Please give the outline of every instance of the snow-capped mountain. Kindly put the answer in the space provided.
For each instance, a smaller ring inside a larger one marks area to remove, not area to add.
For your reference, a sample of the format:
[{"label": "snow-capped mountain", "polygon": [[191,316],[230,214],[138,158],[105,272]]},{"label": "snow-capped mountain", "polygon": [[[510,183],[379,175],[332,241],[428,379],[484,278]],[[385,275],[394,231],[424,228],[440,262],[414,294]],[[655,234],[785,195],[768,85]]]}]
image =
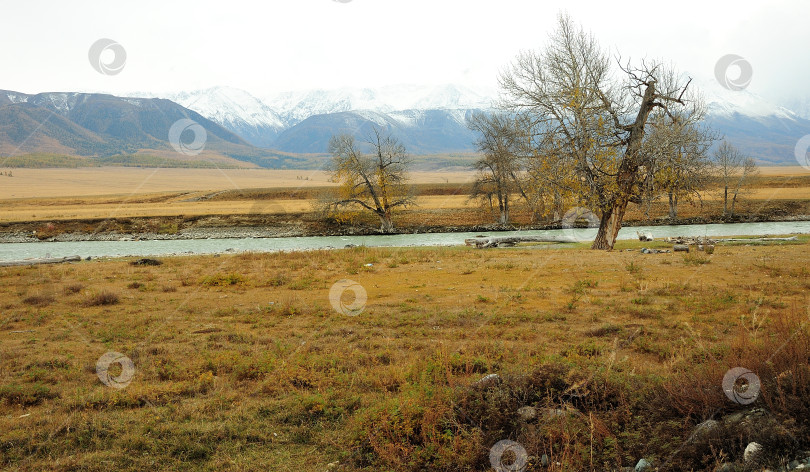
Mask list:
[{"label": "snow-capped mountain", "polygon": [[[390,129],[414,153],[437,153],[473,151],[474,134],[466,127],[466,119],[477,110],[490,110],[496,94],[494,90],[482,91],[458,85],[446,84],[435,86],[398,85],[375,88],[349,88],[284,92],[260,98],[239,89],[220,87],[186,93],[160,95],[199,113],[240,136],[257,147],[270,148],[293,153],[325,153],[332,134],[349,131],[362,138],[375,125]],[[733,91],[723,88],[716,80],[698,80],[691,85],[702,94],[708,107],[707,123],[744,152],[763,162],[793,164],[794,145],[802,137],[810,133],[810,120],[747,90]],[[810,105],[805,112],[810,116]]]},{"label": "snow-capped mountain", "polygon": [[[473,151],[474,134],[466,126],[472,113],[491,111],[491,95],[452,85],[439,86],[394,86],[377,89],[348,89],[282,93],[270,99],[269,104],[242,90],[222,87],[177,94],[133,94],[127,98],[95,93],[56,92],[32,95],[0,90],[0,121],[14,125],[0,128],[0,151],[55,152],[83,155],[109,155],[170,148],[166,143],[169,118],[189,118],[200,122],[209,134],[209,149],[217,148],[225,155],[263,165],[295,166],[300,157],[274,152],[326,154],[331,135],[348,131],[362,140],[370,135],[374,125],[389,130],[414,154],[443,154]],[[810,120],[746,90],[728,91],[714,81],[696,82],[694,87],[702,93],[708,106],[707,124],[745,153],[764,163],[796,165],[795,148],[800,139],[810,134]]]},{"label": "snow-capped mountain", "polygon": [[322,153],[326,151],[331,135],[338,133],[350,133],[362,140],[371,135],[373,127],[388,129],[404,144],[408,151],[414,154],[435,154],[456,151],[471,151],[475,136],[466,126],[467,118],[476,110],[457,110],[435,109],[433,110],[408,110],[385,113],[368,110],[350,111],[313,115],[280,134],[275,143],[275,148],[282,151],[297,153]]},{"label": "snow-capped mountain", "polygon": [[[161,98],[166,98],[198,113],[239,135],[255,146],[269,148],[280,132],[289,127],[289,123],[282,119],[275,111],[260,100],[244,90],[228,87],[214,87],[208,89],[182,93],[157,95]],[[139,97],[145,94],[134,94]]]},{"label": "snow-capped mountain", "polygon": [[133,154],[145,149],[151,152],[174,152],[168,132],[178,120],[187,119],[197,122],[206,133],[206,150],[240,157],[269,154],[265,152],[259,152],[236,134],[197,113],[168,100],[144,98],[118,97],[106,94],[63,92],[28,94],[12,91],[0,90],[0,153],[18,154],[33,153],[55,153],[69,155],[110,157],[119,154]]},{"label": "snow-capped mountain", "polygon": [[737,91],[727,90],[714,80],[703,81],[698,80],[695,84],[702,94],[707,106],[706,122],[724,138],[743,152],[753,157],[764,164],[780,164],[797,165],[794,155],[797,142],[804,136],[810,134],[810,121],[792,110],[779,105],[745,89]]},{"label": "snow-capped mountain", "polygon": [[367,110],[383,113],[405,110],[429,110],[444,109],[451,110],[484,109],[490,108],[492,101],[489,94],[459,85],[446,84],[437,86],[395,85],[378,88],[344,88],[332,90],[315,90],[287,92],[265,97],[265,102],[287,120],[288,123],[295,124],[315,115],[362,110]]},{"label": "snow-capped mountain", "polygon": [[369,133],[373,124],[393,130],[412,152],[423,153],[472,150],[473,137],[466,125],[466,117],[475,110],[491,108],[491,98],[485,93],[461,86],[447,84],[436,86],[400,85],[377,88],[345,88],[334,90],[315,90],[280,93],[261,100],[245,91],[227,87],[218,87],[190,92],[167,94],[135,94],[131,96],[149,96],[169,99],[200,114],[239,135],[255,146],[296,153],[325,153],[331,135],[339,131],[352,131],[362,136]]},{"label": "snow-capped mountain", "polygon": [[810,96],[795,96],[788,99],[782,100],[785,107],[795,112],[799,116],[806,119],[810,119]]},{"label": "snow-capped mountain", "polygon": [[724,88],[715,80],[698,80],[693,81],[694,85],[703,96],[707,106],[709,115],[716,116],[731,116],[738,114],[753,118],[774,117],[789,119],[800,118],[793,110],[783,107],[745,89],[736,91]]},{"label": "snow-capped mountain", "polygon": [[372,89],[346,88],[335,90],[320,90],[282,93],[268,99],[270,106],[289,122],[296,124],[281,133],[273,147],[283,151],[299,153],[321,153],[326,151],[331,135],[338,132],[349,132],[361,138],[369,135],[373,126],[382,127],[392,131],[412,153],[425,154],[473,150],[474,134],[467,128],[467,118],[476,111],[490,109],[492,101],[487,94],[462,86],[448,84],[436,86],[398,85]]}]

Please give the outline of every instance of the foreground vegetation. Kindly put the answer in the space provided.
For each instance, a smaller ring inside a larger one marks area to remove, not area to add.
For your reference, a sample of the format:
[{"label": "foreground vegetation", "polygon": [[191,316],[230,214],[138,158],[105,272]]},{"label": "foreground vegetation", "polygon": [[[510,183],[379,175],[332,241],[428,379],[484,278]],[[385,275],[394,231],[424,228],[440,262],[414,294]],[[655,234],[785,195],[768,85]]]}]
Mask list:
[{"label": "foreground vegetation", "polygon": [[[810,333],[807,328],[810,274],[806,266],[807,237],[793,244],[719,246],[714,253],[641,255],[635,242],[618,242],[617,249],[635,249],[596,254],[585,249],[527,248],[480,250],[465,248],[372,249],[366,248],[287,254],[252,254],[167,258],[162,265],[133,265],[131,260],[91,261],[68,265],[0,269],[0,338],[0,468],[15,470],[325,470],[488,470],[490,447],[504,438],[520,442],[530,456],[527,470],[539,470],[538,457],[547,454],[551,470],[613,470],[646,458],[662,470],[706,470],[721,462],[739,459],[748,441],[762,442],[770,462],[793,459],[808,443]],[[697,423],[754,407],[766,409],[777,421],[769,426],[721,428],[718,433],[688,442]],[[725,397],[721,384],[725,371],[740,365],[761,377],[761,393],[753,405],[738,405]],[[329,300],[330,286],[344,277],[356,281],[366,289],[369,299],[359,316],[337,313]],[[97,377],[96,362],[109,350],[122,353],[134,362],[134,378],[122,389],[107,387]],[[525,422],[516,413],[523,405],[562,413]],[[497,381],[477,382],[493,372]]]}]

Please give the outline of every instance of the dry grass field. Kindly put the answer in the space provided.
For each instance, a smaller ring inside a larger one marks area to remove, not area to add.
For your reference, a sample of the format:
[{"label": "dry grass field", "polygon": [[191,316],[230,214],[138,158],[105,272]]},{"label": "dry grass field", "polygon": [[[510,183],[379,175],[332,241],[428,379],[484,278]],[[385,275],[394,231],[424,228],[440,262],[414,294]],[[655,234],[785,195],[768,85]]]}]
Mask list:
[{"label": "dry grass field", "polygon": [[[99,196],[131,196],[168,192],[208,192],[263,188],[307,188],[330,185],[327,175],[323,171],[301,170],[236,169],[198,169],[102,167],[98,168],[59,169],[12,169],[13,177],[0,176],[0,201],[16,199]],[[449,172],[411,172],[411,180],[417,184],[454,183],[470,183],[475,175],[471,172],[457,171]],[[794,182],[810,177],[810,172],[800,167],[761,167],[760,172],[763,177],[782,177]]]},{"label": "dry grass field", "polygon": [[[132,265],[130,260],[101,260],[54,266],[0,268],[0,468],[7,470],[231,470],[316,471],[339,470],[488,470],[490,447],[502,438],[519,441],[530,455],[527,470],[542,470],[537,459],[545,453],[551,460],[550,470],[616,470],[645,457],[662,470],[709,470],[722,461],[740,459],[747,440],[765,443],[769,458],[784,458],[809,445],[810,368],[808,238],[793,243],[718,246],[713,256],[700,252],[641,255],[639,242],[621,242],[614,253],[537,246],[487,250],[465,248],[355,249],[283,254],[254,254],[165,258],[161,266]],[[756,404],[777,417],[782,428],[738,428],[714,437],[687,442],[696,424],[747,408],[726,399],[721,385],[725,371],[741,365],[759,374],[763,386]],[[330,301],[339,299],[351,308],[361,306],[351,291],[330,299],[330,289],[341,278],[356,281],[368,294],[361,313],[339,313]],[[114,363],[107,375],[123,383],[110,387],[99,379],[97,361],[107,352],[121,353],[132,361],[131,372]],[[516,410],[524,405],[561,413],[529,423],[519,420]],[[501,380],[480,385],[474,382],[495,372]]]},{"label": "dry grass field", "polygon": [[[311,212],[318,189],[334,185],[322,171],[243,169],[150,169],[109,167],[78,169],[15,169],[11,178],[2,177],[0,188],[0,222],[16,222],[83,219],[219,215],[235,215],[305,213]],[[420,185],[458,185],[458,192],[466,192],[466,185],[473,178],[470,172],[413,172],[412,179]],[[418,198],[419,207],[429,210],[474,207],[464,195],[426,195]],[[258,189],[271,195],[259,195],[260,200],[251,199]],[[208,199],[221,193],[227,193],[225,197]],[[288,197],[297,193],[294,199]]]},{"label": "dry grass field", "polygon": [[[307,188],[332,185],[329,181],[327,174],[321,171],[305,170],[231,169],[193,169],[103,167],[97,168],[62,169],[13,169],[13,177],[0,176],[0,200],[27,198],[73,197],[82,196],[134,196],[142,194],[169,192],[208,192],[263,188]],[[472,172],[413,172],[411,176],[415,183],[462,183],[472,180]]]},{"label": "dry grass field", "polygon": [[[121,199],[113,197],[84,197],[55,200],[36,199],[24,201],[15,201],[0,212],[0,222],[61,220],[69,219],[115,218],[169,216],[232,215],[304,213],[313,211],[313,200],[278,198],[257,201],[244,199],[235,200],[197,201],[188,201],[203,193],[184,194],[170,193],[151,194],[134,198]],[[416,198],[418,208],[426,210],[474,208],[480,206],[475,202],[470,202],[466,195],[425,195]]]}]

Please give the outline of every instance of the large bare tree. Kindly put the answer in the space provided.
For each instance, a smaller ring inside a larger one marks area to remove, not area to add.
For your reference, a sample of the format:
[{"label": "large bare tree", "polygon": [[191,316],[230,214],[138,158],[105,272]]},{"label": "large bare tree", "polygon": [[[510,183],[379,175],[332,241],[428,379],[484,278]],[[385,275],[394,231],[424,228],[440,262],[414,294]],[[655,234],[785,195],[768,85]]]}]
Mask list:
[{"label": "large bare tree", "polygon": [[[743,154],[735,147],[724,140],[717,149],[714,154],[714,162],[717,174],[720,180],[723,203],[723,216],[734,216],[735,206],[739,196],[744,189],[750,178],[758,174],[759,170],[754,159]],[[729,200],[731,204],[729,209]]]},{"label": "large bare tree", "polygon": [[[410,161],[405,148],[396,138],[375,127],[366,143],[358,143],[351,134],[334,135],[329,142],[329,152],[333,156],[329,172],[333,181],[339,183],[338,196],[329,203],[333,208],[348,207],[360,207],[373,213],[380,219],[380,232],[389,233],[395,231],[392,217],[394,210],[414,204],[411,188],[407,183],[407,171]],[[369,152],[364,152],[364,146]]]},{"label": "large bare tree", "polygon": [[529,116],[538,142],[553,143],[555,154],[569,161],[575,175],[575,190],[583,203],[601,214],[599,230],[593,244],[593,249],[613,249],[628,203],[640,203],[640,184],[644,178],[648,161],[642,147],[652,113],[658,109],[672,122],[677,121],[678,112],[698,116],[702,112],[690,103],[686,92],[690,81],[683,81],[670,70],[658,63],[642,62],[641,67],[621,66],[613,71],[610,58],[593,37],[575,24],[567,15],[560,15],[557,28],[545,49],[521,53],[499,79],[502,91],[502,106],[511,111]]}]

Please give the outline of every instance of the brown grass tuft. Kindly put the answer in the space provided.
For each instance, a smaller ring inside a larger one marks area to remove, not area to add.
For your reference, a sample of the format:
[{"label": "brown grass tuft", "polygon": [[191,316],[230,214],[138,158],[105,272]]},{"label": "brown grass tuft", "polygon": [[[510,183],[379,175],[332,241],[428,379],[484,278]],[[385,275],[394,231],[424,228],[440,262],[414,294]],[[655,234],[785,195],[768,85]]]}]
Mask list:
[{"label": "brown grass tuft", "polygon": [[118,294],[107,290],[103,290],[90,296],[84,301],[85,306],[101,306],[114,305],[119,303],[120,299]]},{"label": "brown grass tuft", "polygon": [[26,297],[22,300],[26,305],[37,306],[45,306],[49,305],[55,301],[55,297],[51,294],[44,293],[40,294],[31,295]]}]

